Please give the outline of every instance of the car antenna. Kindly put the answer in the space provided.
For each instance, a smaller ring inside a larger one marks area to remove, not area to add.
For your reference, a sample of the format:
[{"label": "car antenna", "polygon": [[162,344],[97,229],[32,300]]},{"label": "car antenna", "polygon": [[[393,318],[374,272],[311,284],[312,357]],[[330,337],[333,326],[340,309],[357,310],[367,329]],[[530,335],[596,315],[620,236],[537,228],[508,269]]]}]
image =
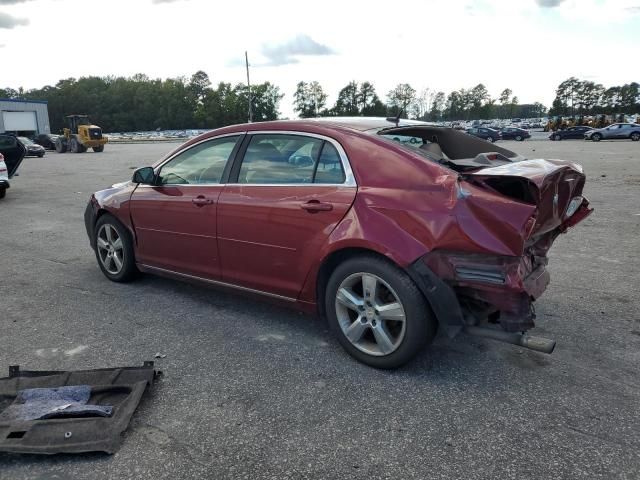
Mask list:
[{"label": "car antenna", "polygon": [[399,125],[399,121],[403,111],[404,110],[400,109],[396,117],[387,117],[386,119],[387,121],[395,123],[396,127],[400,126]]}]

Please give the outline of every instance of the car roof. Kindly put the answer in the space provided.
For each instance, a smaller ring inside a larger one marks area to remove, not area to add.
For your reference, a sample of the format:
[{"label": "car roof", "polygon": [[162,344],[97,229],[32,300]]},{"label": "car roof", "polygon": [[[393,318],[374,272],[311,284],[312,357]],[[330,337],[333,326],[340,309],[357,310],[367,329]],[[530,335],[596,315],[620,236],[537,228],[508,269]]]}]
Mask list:
[{"label": "car roof", "polygon": [[398,119],[397,126],[395,119],[382,117],[318,117],[296,121],[303,122],[318,122],[323,124],[334,125],[349,128],[360,131],[367,131],[399,126],[424,125],[434,125],[431,123],[422,121],[405,119]]}]

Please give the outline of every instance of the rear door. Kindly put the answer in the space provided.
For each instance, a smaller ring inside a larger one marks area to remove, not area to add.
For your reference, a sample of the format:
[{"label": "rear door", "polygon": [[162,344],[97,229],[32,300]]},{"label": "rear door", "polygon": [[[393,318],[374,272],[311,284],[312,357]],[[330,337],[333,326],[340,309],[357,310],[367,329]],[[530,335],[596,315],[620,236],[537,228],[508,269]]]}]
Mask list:
[{"label": "rear door", "polygon": [[356,194],[356,186],[344,151],[338,143],[331,139],[309,134],[264,132],[248,135],[244,148],[234,165],[229,183],[220,196],[218,204],[218,243],[222,267],[223,281],[248,288],[291,298],[297,297],[320,248],[351,206]]},{"label": "rear door", "polygon": [[0,134],[0,153],[4,155],[4,160],[8,170],[8,178],[12,178],[17,171],[26,153],[25,147],[18,141],[16,137],[12,135]]},{"label": "rear door", "polygon": [[235,154],[242,135],[236,134],[198,143],[180,152],[156,170],[157,180],[155,185],[139,185],[131,196],[130,211],[137,238],[136,260],[144,265],[210,279],[218,279],[220,275],[220,265],[217,244],[217,224],[216,220],[218,198],[223,188],[222,182],[228,162]]}]

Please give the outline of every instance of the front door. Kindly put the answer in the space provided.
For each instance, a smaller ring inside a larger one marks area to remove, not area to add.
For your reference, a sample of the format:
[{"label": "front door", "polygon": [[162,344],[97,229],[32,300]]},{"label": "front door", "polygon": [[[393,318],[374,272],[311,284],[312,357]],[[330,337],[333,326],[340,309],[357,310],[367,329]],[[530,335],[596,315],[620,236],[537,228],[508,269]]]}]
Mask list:
[{"label": "front door", "polygon": [[220,277],[220,265],[217,244],[217,202],[223,187],[221,181],[227,163],[234,153],[239,142],[240,134],[206,141],[187,148],[162,165],[157,171],[155,185],[139,185],[131,196],[131,215],[136,234],[136,259],[138,263],[205,278],[216,279]]},{"label": "front door", "polygon": [[348,163],[340,147],[331,140],[304,135],[270,134],[251,134],[240,164],[236,163],[232,177],[219,198],[218,219],[218,242],[222,267],[223,281],[253,289],[293,298],[297,297],[320,248],[351,206],[357,191],[351,175],[346,174]]},{"label": "front door", "polygon": [[0,152],[3,156],[8,172],[8,178],[12,178],[16,172],[26,153],[26,148],[13,135],[1,134],[0,137]]}]

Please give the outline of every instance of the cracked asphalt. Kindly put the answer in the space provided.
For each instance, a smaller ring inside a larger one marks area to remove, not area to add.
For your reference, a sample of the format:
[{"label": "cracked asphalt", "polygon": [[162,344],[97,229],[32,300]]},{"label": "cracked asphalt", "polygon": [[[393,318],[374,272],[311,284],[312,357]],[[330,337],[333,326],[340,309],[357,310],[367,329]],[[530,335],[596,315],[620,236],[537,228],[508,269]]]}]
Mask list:
[{"label": "cracked asphalt", "polygon": [[638,248],[640,235],[640,142],[538,141],[501,143],[531,158],[561,158],[581,162],[588,176],[585,193],[596,210],[591,217],[557,241],[550,253],[551,287],[537,303],[537,335],[557,339],[557,349],[550,356],[487,340],[461,335],[451,341],[441,336],[412,363],[397,371],[377,371],[353,361],[330,336],[324,321],[244,296],[149,276],[127,285],[111,283],[100,272],[86,236],[82,217],[89,193],[131,176],[132,168],[153,163],[175,144],[107,145],[104,154],[55,154],[26,159],[0,207],[0,370],[17,363],[26,369],[77,369],[139,365],[160,353],[167,357],[154,360],[164,374],[143,399],[116,454],[41,456],[0,454],[0,478],[7,479],[345,478],[498,479],[640,479],[640,309]]}]

